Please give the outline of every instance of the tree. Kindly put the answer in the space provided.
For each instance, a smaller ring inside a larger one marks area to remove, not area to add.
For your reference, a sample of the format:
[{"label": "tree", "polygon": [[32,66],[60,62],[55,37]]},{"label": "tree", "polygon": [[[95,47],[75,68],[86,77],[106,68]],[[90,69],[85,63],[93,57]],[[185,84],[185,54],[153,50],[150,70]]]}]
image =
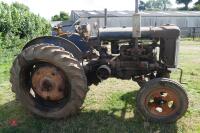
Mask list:
[{"label": "tree", "polygon": [[192,3],[192,0],[176,0],[176,3],[179,4],[184,4],[186,6],[182,9],[188,10],[188,6],[191,1]]},{"label": "tree", "polygon": [[50,19],[53,21],[60,21],[60,16],[59,15],[55,15]]},{"label": "tree", "polygon": [[194,8],[193,9],[193,10],[200,11],[200,4],[195,4]]},{"label": "tree", "polygon": [[199,0],[194,4],[196,5],[200,4],[200,0]]},{"label": "tree", "polygon": [[171,6],[171,2],[168,0],[161,0],[161,2],[163,6],[163,10],[167,10],[168,7]]},{"label": "tree", "polygon": [[23,4],[16,2],[11,4],[13,5],[12,6],[22,11],[29,11],[29,7]]},{"label": "tree", "polygon": [[168,0],[151,0],[147,1],[145,5],[148,11],[149,10],[167,10],[167,9],[171,4],[172,3]]},{"label": "tree", "polygon": [[68,13],[67,13],[63,11],[61,11],[59,15],[55,15],[50,19],[53,21],[65,21],[69,19],[69,17]]},{"label": "tree", "polygon": [[200,0],[198,0],[195,4],[193,9],[192,10],[200,11]]},{"label": "tree", "polygon": [[140,11],[144,11],[146,8],[145,2],[144,1],[140,1],[139,5],[139,9]]}]

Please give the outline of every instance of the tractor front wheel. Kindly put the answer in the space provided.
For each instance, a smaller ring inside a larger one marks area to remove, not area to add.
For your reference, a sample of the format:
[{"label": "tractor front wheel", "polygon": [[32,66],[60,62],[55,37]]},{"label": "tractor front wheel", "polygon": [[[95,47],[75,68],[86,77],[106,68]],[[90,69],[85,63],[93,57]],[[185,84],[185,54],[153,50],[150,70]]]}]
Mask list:
[{"label": "tractor front wheel", "polygon": [[158,79],[153,79],[149,81],[140,89],[136,99],[137,101],[137,106],[138,110],[146,120],[156,122],[160,122],[164,123],[173,122],[177,120],[184,115],[187,110],[188,106],[188,98],[186,93],[181,85],[172,80],[165,78],[156,78]]}]

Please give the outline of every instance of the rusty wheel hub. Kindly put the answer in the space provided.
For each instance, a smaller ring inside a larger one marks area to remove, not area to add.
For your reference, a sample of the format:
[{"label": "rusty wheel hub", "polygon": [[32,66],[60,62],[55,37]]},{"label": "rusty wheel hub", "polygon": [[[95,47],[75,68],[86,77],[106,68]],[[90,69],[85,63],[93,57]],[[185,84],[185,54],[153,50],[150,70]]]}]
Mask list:
[{"label": "rusty wheel hub", "polygon": [[168,116],[176,112],[180,105],[180,102],[175,92],[169,88],[160,88],[162,89],[157,89],[151,92],[148,96],[145,101],[145,104],[149,111],[153,114],[159,116]]},{"label": "rusty wheel hub", "polygon": [[66,86],[64,78],[64,74],[57,68],[53,66],[44,66],[42,67],[41,67],[35,71],[32,77],[32,88],[34,92],[42,98],[46,100],[57,101],[63,99],[65,95],[65,90]]}]

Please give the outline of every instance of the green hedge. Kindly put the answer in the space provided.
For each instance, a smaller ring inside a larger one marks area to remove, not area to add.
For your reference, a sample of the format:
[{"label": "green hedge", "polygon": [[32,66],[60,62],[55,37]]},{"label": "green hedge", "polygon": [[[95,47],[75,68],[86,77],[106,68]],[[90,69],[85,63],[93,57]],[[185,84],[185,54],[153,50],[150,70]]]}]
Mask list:
[{"label": "green hedge", "polygon": [[5,4],[7,3],[0,2],[0,48],[6,48],[21,47],[27,41],[38,36],[46,35],[50,34],[51,28],[50,23],[46,20],[38,15],[36,15],[31,12],[30,11],[28,7],[22,4],[16,2],[11,4],[12,5]]}]

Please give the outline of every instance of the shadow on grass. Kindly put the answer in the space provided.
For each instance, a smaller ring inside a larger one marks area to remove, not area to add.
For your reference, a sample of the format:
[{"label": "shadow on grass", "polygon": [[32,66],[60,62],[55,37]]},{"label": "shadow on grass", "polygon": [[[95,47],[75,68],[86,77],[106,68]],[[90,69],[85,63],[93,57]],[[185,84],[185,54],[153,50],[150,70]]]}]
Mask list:
[{"label": "shadow on grass", "polygon": [[[120,111],[121,112],[120,116],[115,115],[115,112],[119,112],[119,109],[112,108],[111,110],[84,110],[77,115],[67,119],[68,120],[51,120],[45,119],[35,116],[31,114],[26,110],[16,101],[12,101],[1,106],[0,107],[0,131],[5,133],[10,132],[28,133],[26,132],[32,133],[30,132],[37,133],[66,133],[64,132],[71,133],[81,132],[96,133],[98,132],[103,133],[124,133],[128,132],[135,133],[176,133],[177,131],[176,123],[168,124],[149,123],[144,121],[140,116],[135,110],[135,98],[138,91],[135,91],[124,94],[120,98],[124,103],[124,107]],[[129,118],[125,118],[126,116],[126,112],[131,110],[129,109],[134,109],[134,117]],[[18,123],[16,127],[13,126],[8,122],[13,119]]]},{"label": "shadow on grass", "polygon": [[[140,117],[142,116],[137,112],[136,105],[136,100],[137,92],[139,91],[132,91],[134,92],[129,92],[120,97],[122,101],[124,101],[125,104],[121,114],[121,119],[125,119],[125,114],[130,105],[133,107],[131,108],[134,112],[134,116],[135,117],[131,118],[135,123],[136,124],[138,124],[139,125],[135,127],[140,129],[139,132],[152,133],[177,133],[177,127],[176,123],[168,123],[164,124],[160,123],[155,123],[146,121]],[[143,126],[143,130],[142,128]]]}]

